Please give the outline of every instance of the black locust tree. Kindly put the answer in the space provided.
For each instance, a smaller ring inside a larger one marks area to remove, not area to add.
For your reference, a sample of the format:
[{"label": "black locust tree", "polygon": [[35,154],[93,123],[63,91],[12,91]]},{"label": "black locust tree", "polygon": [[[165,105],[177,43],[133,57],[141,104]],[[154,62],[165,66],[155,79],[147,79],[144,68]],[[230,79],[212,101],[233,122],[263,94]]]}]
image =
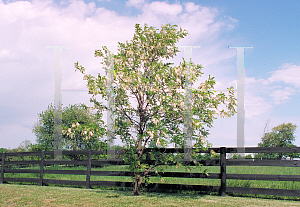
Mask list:
[{"label": "black locust tree", "polygon": [[[204,139],[209,134],[205,127],[211,127],[216,115],[227,117],[234,115],[236,103],[233,87],[228,88],[228,95],[221,93],[216,94],[213,90],[215,83],[214,77],[210,77],[195,90],[191,91],[192,101],[190,106],[186,108],[185,96],[182,92],[185,88],[187,77],[194,83],[202,74],[202,66],[183,59],[179,66],[172,66],[172,63],[163,63],[163,61],[174,57],[179,50],[175,45],[180,39],[188,35],[187,31],[170,24],[162,25],[161,30],[145,25],[143,29],[136,23],[134,37],[130,42],[118,43],[118,53],[114,55],[104,46],[99,50],[95,50],[95,57],[102,57],[103,69],[109,71],[108,65],[113,61],[113,75],[115,85],[114,96],[115,135],[119,137],[129,150],[126,159],[134,175],[134,195],[140,194],[143,184],[150,174],[158,166],[174,159],[163,153],[157,152],[152,155],[155,162],[149,163],[145,162],[145,148],[150,146],[165,147],[169,144],[173,144],[177,147],[183,148],[186,144],[184,128],[186,111],[191,110],[190,125],[191,138],[194,143],[193,147],[201,148],[205,143]],[[107,87],[108,75],[95,77],[85,72],[85,68],[76,62],[75,66],[84,76],[84,80],[87,80],[87,87],[93,91],[93,96],[101,95],[103,99],[109,100]],[[101,111],[110,109],[100,101],[97,101],[94,96],[91,100],[97,109]],[[220,109],[221,104],[225,105],[225,110]],[[186,72],[187,66],[189,70]]]}]

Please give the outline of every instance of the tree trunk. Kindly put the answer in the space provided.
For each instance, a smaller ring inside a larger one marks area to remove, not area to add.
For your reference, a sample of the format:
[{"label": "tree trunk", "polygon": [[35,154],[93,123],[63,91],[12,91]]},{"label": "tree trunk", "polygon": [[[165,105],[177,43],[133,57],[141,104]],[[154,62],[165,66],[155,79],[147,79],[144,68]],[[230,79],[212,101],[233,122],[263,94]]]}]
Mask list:
[{"label": "tree trunk", "polygon": [[135,179],[134,186],[133,194],[136,195],[140,195],[141,193],[142,188],[143,176],[142,176],[139,174],[138,173]]}]

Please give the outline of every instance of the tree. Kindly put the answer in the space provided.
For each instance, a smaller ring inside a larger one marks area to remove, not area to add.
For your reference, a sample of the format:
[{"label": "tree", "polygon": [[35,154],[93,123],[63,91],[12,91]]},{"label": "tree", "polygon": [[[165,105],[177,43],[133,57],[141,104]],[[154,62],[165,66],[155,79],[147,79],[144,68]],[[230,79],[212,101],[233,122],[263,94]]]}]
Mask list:
[{"label": "tree", "polygon": [[228,155],[228,159],[247,159],[252,158],[252,155],[250,154],[247,155],[243,157],[244,156],[239,155],[236,153],[228,153],[230,154],[226,154]]},{"label": "tree", "polygon": [[[280,125],[277,125],[279,126],[273,128],[271,132],[267,133],[264,133],[264,135],[261,140],[262,140],[259,144],[258,142],[258,147],[298,147],[292,143],[296,140],[295,139],[294,133],[297,126],[290,123],[286,124],[284,123]],[[288,157],[292,158],[299,157],[300,153],[263,153],[258,155],[258,157],[265,158],[281,159],[284,157]]]},{"label": "tree", "polygon": [[[95,50],[95,57],[102,58],[103,69],[109,71],[111,62],[115,61],[113,66],[115,87],[114,91],[115,95],[115,107],[114,111],[115,117],[115,133],[127,147],[128,151],[127,158],[124,160],[130,165],[130,169],[134,172],[134,194],[137,195],[141,192],[142,183],[148,179],[149,173],[161,164],[174,159],[174,158],[158,152],[152,154],[152,158],[155,159],[155,163],[150,164],[144,163],[145,155],[145,148],[151,145],[157,147],[165,147],[171,143],[177,147],[183,147],[186,143],[183,129],[185,108],[184,100],[184,96],[180,91],[184,90],[185,80],[185,67],[191,68],[191,79],[193,83],[196,79],[204,73],[201,72],[202,66],[185,60],[176,67],[171,67],[172,63],[163,63],[163,61],[174,57],[179,50],[175,45],[179,40],[188,34],[186,30],[178,30],[177,25],[163,24],[159,33],[154,27],[148,27],[146,23],[143,30],[137,23],[135,29],[135,33],[132,41],[124,43],[118,43],[118,54],[112,55],[105,45],[101,50]],[[224,117],[232,116],[235,112],[236,100],[233,94],[233,87],[228,88],[229,96],[227,96],[223,93],[216,94],[212,90],[215,84],[214,77],[210,77],[192,93],[192,115],[192,139],[195,143],[194,146],[200,149],[204,146],[203,140],[209,133],[205,126],[212,127],[213,119],[216,119],[215,115],[220,115]],[[109,108],[95,99],[96,95],[100,94],[104,100],[109,100],[108,93],[106,90],[106,84],[109,77],[98,74],[98,78],[85,73],[85,68],[76,62],[75,67],[84,75],[83,79],[87,81],[87,88],[92,89],[93,98],[90,100],[95,103],[95,107],[102,112],[104,109],[109,110]],[[220,103],[225,104],[226,111],[219,108]],[[137,105],[135,107],[134,101],[129,100],[129,98],[133,99]]]},{"label": "tree", "polygon": [[6,148],[0,148],[0,153],[6,152],[10,151]]},{"label": "tree", "polygon": [[[0,153],[1,155],[4,151],[5,153],[9,151],[8,149],[4,148],[0,148]],[[1,156],[0,161],[2,161],[2,157]]]},{"label": "tree", "polygon": [[[97,150],[105,148],[105,142],[98,139],[104,136],[105,130],[104,123],[101,119],[101,114],[93,112],[90,108],[83,104],[77,104],[62,108],[62,145],[63,149],[82,150]],[[54,140],[53,136],[54,124],[54,108],[51,104],[46,111],[39,114],[39,121],[34,125],[33,130],[37,138],[36,141],[38,145],[31,145],[31,149],[35,151],[42,151],[40,150],[49,151],[54,151]]]},{"label": "tree", "polygon": [[29,147],[30,149],[31,141],[26,139],[20,143],[19,148],[23,149],[24,151],[28,151]]}]

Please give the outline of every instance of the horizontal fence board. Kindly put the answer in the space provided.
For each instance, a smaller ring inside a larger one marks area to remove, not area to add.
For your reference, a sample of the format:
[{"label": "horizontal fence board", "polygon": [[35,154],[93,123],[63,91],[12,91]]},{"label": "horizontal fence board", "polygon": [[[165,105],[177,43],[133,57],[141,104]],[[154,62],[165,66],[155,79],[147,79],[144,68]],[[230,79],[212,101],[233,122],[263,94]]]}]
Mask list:
[{"label": "horizontal fence board", "polygon": [[227,187],[226,190],[226,192],[232,193],[236,193],[253,194],[262,194],[271,195],[288,196],[293,196],[300,197],[300,190],[294,190],[278,189],[274,189],[258,188],[254,188],[236,187]]},{"label": "horizontal fence board", "polygon": [[40,171],[41,170],[26,169],[4,169],[4,173],[38,173],[39,175]]},{"label": "horizontal fence board", "polygon": [[4,181],[7,182],[28,182],[35,183],[39,183],[39,179],[37,178],[5,178],[4,176]]},{"label": "horizontal fence board", "polygon": [[[41,156],[41,152],[7,152],[9,153],[5,153],[6,157],[13,156]],[[62,153],[62,155],[87,155],[89,151],[87,150],[79,150],[75,151],[71,150],[70,151],[66,150],[63,150]],[[92,150],[92,155],[101,155],[106,154],[106,150],[102,150],[98,151],[96,150]],[[45,151],[45,155],[53,155],[54,157],[54,151]],[[0,154],[0,158],[2,158],[2,154]]]},{"label": "horizontal fence board", "polygon": [[17,164],[15,165],[23,164],[28,165],[33,164],[31,165],[35,164],[36,165],[41,163],[41,161],[5,161],[5,165],[12,164]]},{"label": "horizontal fence board", "polygon": [[88,161],[86,160],[75,160],[71,161],[57,160],[58,161],[50,160],[46,160],[44,161],[45,165],[52,165],[50,164],[55,165],[87,165],[88,163]]},{"label": "horizontal fence board", "polygon": [[234,159],[230,159],[226,161],[226,165],[229,166],[241,166],[239,165],[246,166],[273,166],[290,167],[300,167],[300,160],[253,160],[244,160]]},{"label": "horizontal fence board", "polygon": [[[41,156],[41,152],[11,152],[9,153],[5,153],[6,158],[7,157],[12,156]],[[0,154],[1,159],[2,158],[2,154]]]},{"label": "horizontal fence board", "polygon": [[152,152],[150,151],[154,152],[158,152],[171,153],[184,153],[184,149],[178,148],[147,148],[143,150],[146,152]]},{"label": "horizontal fence board", "polygon": [[122,165],[126,164],[124,162],[124,160],[120,159],[101,159],[97,160],[93,160],[91,161],[92,165],[107,165],[105,164],[114,165]]},{"label": "horizontal fence board", "polygon": [[[62,155],[88,155],[88,152],[90,151],[86,150],[78,150],[76,151],[62,151]],[[98,151],[94,150],[92,150],[92,155],[99,155],[106,154],[106,149],[105,151],[103,150]]]},{"label": "horizontal fence board", "polygon": [[[300,153],[300,147],[244,147],[246,148],[226,148],[226,153],[237,153],[237,149],[243,150],[244,149],[246,154],[247,153]],[[209,151],[212,150],[216,152],[216,153],[220,153],[220,148],[209,148]]]},{"label": "horizontal fence board", "polygon": [[219,192],[220,188],[220,186],[214,186],[196,185],[192,185],[174,184],[166,184],[156,183],[152,183],[148,185],[147,188],[158,189],[165,189],[180,190],[197,191],[206,191],[215,192]]},{"label": "horizontal fence board", "polygon": [[98,176],[132,176],[133,174],[132,172],[124,171],[91,171],[91,175]]},{"label": "horizontal fence board", "polygon": [[48,184],[54,184],[69,185],[86,185],[86,181],[81,181],[65,180],[61,180],[47,179],[43,179],[43,183]]},{"label": "horizontal fence board", "polygon": [[[246,148],[245,149],[245,153],[300,153],[300,147],[248,147]],[[236,148],[235,149],[236,151]]]},{"label": "horizontal fence board", "polygon": [[86,175],[87,171],[85,170],[44,170],[43,173],[46,174],[63,174],[78,175]]},{"label": "horizontal fence board", "polygon": [[[175,160],[175,161],[179,162],[184,165],[194,166],[198,166],[196,165],[200,164],[204,166],[219,166],[220,164],[220,160],[217,159],[213,160],[205,160],[195,159],[191,161],[190,160],[179,159]],[[153,165],[157,162],[154,160],[143,160],[143,163],[146,163],[150,165]],[[177,163],[170,162],[170,163],[167,164],[169,165],[176,165]]]},{"label": "horizontal fence board", "polygon": [[245,180],[263,180],[280,181],[296,181],[300,182],[300,175],[275,175],[257,174],[226,174],[226,179],[230,179]]},{"label": "horizontal fence board", "polygon": [[[173,177],[192,178],[201,178],[216,179],[220,179],[220,174],[218,173],[209,173],[208,175],[204,173],[190,173],[172,172],[158,172],[159,175],[163,177]],[[133,174],[132,172],[126,171],[91,171],[91,175],[98,176],[132,176]],[[154,172],[149,173],[150,176],[156,176],[158,175]]]},{"label": "horizontal fence board", "polygon": [[[190,173],[174,172],[163,172],[165,173],[159,172],[159,175],[163,177],[174,177],[191,178],[201,178],[216,179],[220,179],[220,173],[207,173],[209,174],[201,173]],[[153,172],[153,176],[155,175]]]}]

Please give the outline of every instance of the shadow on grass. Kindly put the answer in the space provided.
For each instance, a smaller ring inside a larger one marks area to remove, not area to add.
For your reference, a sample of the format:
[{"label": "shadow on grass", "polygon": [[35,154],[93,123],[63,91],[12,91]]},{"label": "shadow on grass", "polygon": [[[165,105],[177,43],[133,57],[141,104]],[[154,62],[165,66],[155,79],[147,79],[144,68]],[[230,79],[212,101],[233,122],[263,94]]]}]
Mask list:
[{"label": "shadow on grass", "polygon": [[[159,197],[164,198],[168,197],[173,198],[171,197],[182,198],[199,199],[199,197],[212,196],[220,197],[217,192],[197,191],[170,190],[164,190],[144,189],[141,194],[141,196],[154,197]],[[104,197],[109,198],[116,198],[122,196],[134,196],[132,190],[133,192],[133,187],[120,187],[98,186],[91,186],[90,190],[93,190],[93,192],[101,194],[109,194]],[[296,201],[300,201],[300,197],[284,196],[267,195],[253,194],[229,193],[228,192],[226,196],[235,197],[256,198],[270,200],[277,200]],[[61,188],[65,187],[77,189],[86,189],[86,187],[82,185],[82,186],[69,185],[47,184],[42,185],[44,186],[57,187]],[[5,184],[20,185],[29,185],[38,186],[38,183],[30,183],[12,182],[8,182]]]},{"label": "shadow on grass", "polygon": [[300,201],[300,197],[288,196],[269,195],[259,194],[250,194],[234,193],[227,193],[228,196],[235,197],[239,197],[252,198],[256,198],[270,200],[277,200],[294,201]]}]

